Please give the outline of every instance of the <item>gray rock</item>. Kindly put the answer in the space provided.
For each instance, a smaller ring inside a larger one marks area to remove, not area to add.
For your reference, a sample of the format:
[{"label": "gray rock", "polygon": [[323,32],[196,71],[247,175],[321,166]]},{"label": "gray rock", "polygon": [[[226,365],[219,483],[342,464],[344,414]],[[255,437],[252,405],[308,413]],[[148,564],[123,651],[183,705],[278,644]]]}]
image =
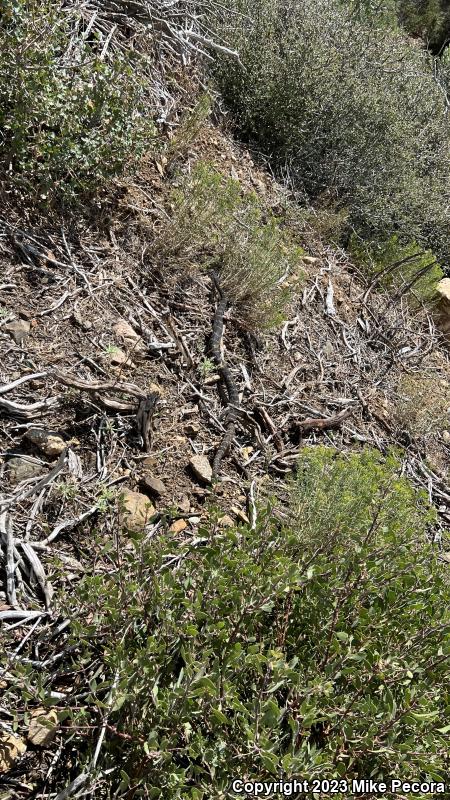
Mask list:
[{"label": "gray rock", "polygon": [[45,470],[45,466],[27,457],[18,456],[8,460],[6,466],[8,473],[10,482],[15,484],[27,479],[29,479],[41,475]]},{"label": "gray rock", "polygon": [[149,474],[145,474],[142,478],[140,483],[143,489],[149,492],[152,496],[159,497],[166,493],[166,487],[162,480]]},{"label": "gray rock", "polygon": [[53,458],[59,456],[63,451],[67,445],[61,437],[55,433],[43,430],[43,429],[33,427],[28,429],[25,435],[25,437],[49,457]]},{"label": "gray rock", "polygon": [[8,332],[16,343],[16,344],[20,345],[24,339],[28,336],[31,328],[30,322],[27,320],[21,320],[15,320],[10,323],[6,325],[4,329]]},{"label": "gray rock", "polygon": [[125,525],[130,530],[138,530],[143,529],[155,512],[155,509],[147,496],[140,493],[132,491],[127,488],[123,488],[119,497],[119,515],[121,523]]},{"label": "gray rock", "polygon": [[195,455],[190,459],[189,464],[197,478],[206,483],[211,483],[212,477],[212,468],[206,456],[200,455]]}]

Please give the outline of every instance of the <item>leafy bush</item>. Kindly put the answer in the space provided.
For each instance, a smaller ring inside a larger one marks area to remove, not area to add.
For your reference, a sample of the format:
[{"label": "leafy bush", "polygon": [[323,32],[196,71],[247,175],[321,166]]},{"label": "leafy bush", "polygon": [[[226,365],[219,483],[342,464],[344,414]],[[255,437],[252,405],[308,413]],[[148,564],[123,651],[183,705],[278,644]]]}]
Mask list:
[{"label": "leafy bush", "polygon": [[130,157],[137,157],[154,133],[148,114],[149,100],[144,82],[139,76],[139,60],[133,52],[115,47],[97,32],[89,32],[80,12],[57,0],[1,0],[0,45],[0,171],[5,187],[19,195],[46,201],[61,198],[69,201],[97,186],[106,178],[119,172]]},{"label": "leafy bush", "polygon": [[421,38],[427,43],[433,44],[440,35],[445,22],[444,7],[445,0],[343,0],[351,9],[353,13],[357,14],[362,18],[371,20],[375,24],[386,24],[393,28],[401,24],[410,35]]},{"label": "leafy bush", "polygon": [[221,286],[229,299],[237,305],[248,324],[258,327],[269,327],[280,320],[287,298],[284,282],[288,276],[299,276],[299,265],[304,251],[291,242],[275,217],[263,208],[255,193],[243,193],[239,180],[226,178],[208,164],[201,163],[196,165],[191,174],[182,178],[179,187],[173,191],[171,202],[172,216],[154,244],[155,256],[166,260],[176,258],[178,265],[191,269],[199,265],[204,268],[213,268],[220,273]]},{"label": "leafy bush", "polygon": [[290,0],[255,0],[229,0],[229,7],[238,13],[224,15],[221,33],[239,51],[242,64],[222,57],[214,70],[217,83],[234,113],[241,131],[268,152],[277,166],[287,168],[293,180],[317,205],[349,209],[349,226],[368,239],[385,239],[395,232],[405,241],[415,240],[422,246],[431,247],[444,261],[449,255],[448,209],[450,193],[448,181],[449,135],[444,92],[434,79],[429,57],[419,45],[400,32],[364,21],[338,0],[306,0],[300,4]]},{"label": "leafy bush", "polygon": [[276,777],[408,778],[419,776],[443,780],[447,770],[450,714],[447,677],[450,654],[449,587],[447,573],[427,543],[427,526],[435,520],[422,497],[400,475],[395,456],[384,458],[372,451],[342,457],[326,447],[303,451],[292,495],[290,522],[284,528],[269,511],[260,514],[256,528],[223,529],[212,523],[195,538],[175,542],[172,536],[149,540],[126,534],[105,553],[105,573],[84,578],[68,598],[64,612],[74,620],[74,646],[78,648],[77,683],[86,674],[92,718],[72,712],[75,725],[88,726],[70,745],[84,751],[97,712],[106,720],[107,732],[99,757],[98,796],[164,798],[232,798],[232,778],[267,780]]},{"label": "leafy bush", "polygon": [[408,291],[413,291],[415,296],[426,302],[432,301],[436,295],[436,286],[445,275],[431,251],[425,251],[414,242],[404,245],[399,242],[398,236],[394,235],[389,240],[375,244],[371,246],[354,236],[350,240],[349,249],[353,257],[369,276],[377,277],[382,285]]},{"label": "leafy bush", "polygon": [[397,0],[399,21],[411,35],[422,37],[427,42],[433,42],[437,40],[442,30],[444,21],[443,4],[440,0]]}]

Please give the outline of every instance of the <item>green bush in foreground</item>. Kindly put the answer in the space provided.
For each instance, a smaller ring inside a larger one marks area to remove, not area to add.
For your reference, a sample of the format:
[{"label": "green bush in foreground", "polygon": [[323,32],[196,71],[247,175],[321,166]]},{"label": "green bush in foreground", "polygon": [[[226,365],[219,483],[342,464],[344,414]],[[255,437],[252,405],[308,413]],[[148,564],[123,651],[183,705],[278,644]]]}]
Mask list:
[{"label": "green bush in foreground", "polygon": [[222,35],[240,53],[241,63],[222,57],[213,70],[218,85],[229,105],[242,132],[270,155],[272,162],[290,176],[292,182],[318,206],[348,209],[349,227],[368,240],[386,239],[396,231],[404,241],[414,239],[422,246],[430,247],[443,261],[450,256],[450,242],[448,220],[449,190],[448,175],[450,142],[445,93],[433,73],[431,59],[419,45],[400,31],[364,20],[338,0],[274,0],[228,0],[229,13],[223,16]]},{"label": "green bush in foreground", "polygon": [[244,320],[253,327],[268,328],[280,322],[288,296],[285,281],[302,277],[301,260],[304,251],[292,242],[286,231],[281,228],[278,221],[261,203],[255,193],[244,192],[239,180],[225,177],[207,163],[198,163],[190,174],[181,178],[178,188],[173,191],[171,199],[171,218],[155,242],[155,256],[169,261],[175,258],[178,265],[190,270],[199,267],[213,269],[219,273],[222,288],[232,303],[238,306]]},{"label": "green bush in foreground", "polygon": [[[199,533],[200,539],[177,542],[170,536],[151,540],[126,536],[108,553],[108,573],[85,578],[67,602],[66,612],[77,619],[73,634],[82,671],[91,661],[97,677],[86,688],[93,721],[105,713],[109,727],[96,766],[104,772],[98,783],[99,796],[162,798],[232,798],[231,778],[316,777],[431,778],[443,780],[448,771],[450,620],[448,574],[427,543],[427,526],[435,519],[422,497],[400,476],[397,460],[369,451],[346,457],[321,448],[304,451],[292,492],[291,523],[284,527],[268,512],[260,515],[255,529],[224,530],[212,524]],[[82,752],[91,737],[81,732],[71,744]],[[74,711],[76,725],[90,722]],[[99,737],[95,732],[91,753]]]},{"label": "green bush in foreground", "polygon": [[138,55],[119,49],[93,29],[90,34],[80,12],[57,0],[0,0],[0,176],[6,190],[20,197],[46,202],[62,199],[68,202],[95,189],[106,179],[118,173],[129,159],[137,157],[154,133],[149,117],[149,99],[145,84],[140,76]]}]

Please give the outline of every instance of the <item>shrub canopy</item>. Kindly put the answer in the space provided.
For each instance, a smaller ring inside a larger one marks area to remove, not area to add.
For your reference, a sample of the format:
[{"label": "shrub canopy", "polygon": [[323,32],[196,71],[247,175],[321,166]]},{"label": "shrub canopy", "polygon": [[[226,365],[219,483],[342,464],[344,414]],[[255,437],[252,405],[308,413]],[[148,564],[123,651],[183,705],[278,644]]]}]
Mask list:
[{"label": "shrub canopy", "polygon": [[[211,521],[195,540],[160,536],[149,542],[126,534],[122,542],[109,548],[107,573],[85,578],[64,609],[76,623],[74,643],[78,651],[78,669],[87,676],[92,713],[108,711],[109,732],[102,746],[99,764],[113,797],[135,795],[150,798],[232,798],[231,781],[236,777],[264,780],[278,776],[403,778],[418,776],[443,780],[447,770],[450,717],[447,676],[450,653],[449,587],[447,565],[440,565],[427,541],[427,527],[435,520],[424,499],[402,478],[394,455],[385,459],[371,451],[340,458],[332,449],[318,448],[303,453],[292,493],[289,523],[282,526],[269,511],[260,514],[256,526],[225,530]],[[84,743],[89,743],[89,733],[82,735],[86,712],[73,709]]]},{"label": "shrub canopy", "polygon": [[348,209],[350,226],[368,239],[387,238],[393,233],[430,247],[446,262],[449,254],[449,131],[445,91],[433,74],[431,60],[422,47],[399,31],[363,18],[337,0],[274,0],[229,0],[235,12],[223,19],[222,34],[240,52],[241,62],[220,59],[215,70],[216,80],[234,114],[241,131],[269,153],[275,164],[288,170],[295,185],[317,204]]},{"label": "shrub canopy", "polygon": [[139,155],[153,133],[148,88],[139,71],[139,56],[131,51],[115,47],[113,40],[90,28],[81,7],[67,6],[59,0],[0,0],[0,177],[6,190],[33,200],[50,202],[56,199],[70,201],[99,187],[103,180],[119,172],[128,160]]}]

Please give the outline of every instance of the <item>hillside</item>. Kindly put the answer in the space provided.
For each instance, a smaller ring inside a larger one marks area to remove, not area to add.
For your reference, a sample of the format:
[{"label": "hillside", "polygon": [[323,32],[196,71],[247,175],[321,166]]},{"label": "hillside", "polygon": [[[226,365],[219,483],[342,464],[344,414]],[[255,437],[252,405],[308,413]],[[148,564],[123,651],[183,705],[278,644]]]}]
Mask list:
[{"label": "hillside", "polygon": [[[139,141],[114,111],[121,99],[102,98],[96,113],[108,111],[104,130],[90,140],[101,175],[90,160],[83,178],[73,119],[60,121],[61,151],[47,144],[48,120],[31,123],[28,142],[8,139],[7,113],[1,118],[10,167],[3,152],[0,234],[1,470],[0,519],[1,621],[0,798],[234,798],[230,780],[354,779],[448,781],[448,622],[450,381],[444,277],[446,237],[426,219],[406,240],[398,229],[371,241],[363,215],[306,195],[294,177],[298,164],[285,174],[267,144],[229,110],[224,78],[213,80],[201,54],[186,47],[187,31],[164,12],[152,34],[130,10],[125,29],[112,13],[98,40],[105,64],[117,36],[118,49],[144,43],[145,70],[123,73],[126,87],[142,78],[142,97],[151,98],[150,123]],[[219,38],[217,22],[189,29],[212,58],[238,59],[233,38]],[[132,156],[108,173],[108,148],[123,147],[132,140]],[[76,37],[96,24],[97,12],[86,4]],[[20,28],[13,9],[0,30],[5,39]],[[343,783],[335,793],[325,787],[320,796],[348,797]],[[49,3],[56,20],[65,20],[64,5]],[[404,797],[388,789],[363,796]],[[234,97],[253,114],[252,97]],[[59,43],[48,61],[50,72],[60,56]],[[198,19],[190,6],[182,6],[190,21]],[[67,56],[74,59],[74,27]]]}]

